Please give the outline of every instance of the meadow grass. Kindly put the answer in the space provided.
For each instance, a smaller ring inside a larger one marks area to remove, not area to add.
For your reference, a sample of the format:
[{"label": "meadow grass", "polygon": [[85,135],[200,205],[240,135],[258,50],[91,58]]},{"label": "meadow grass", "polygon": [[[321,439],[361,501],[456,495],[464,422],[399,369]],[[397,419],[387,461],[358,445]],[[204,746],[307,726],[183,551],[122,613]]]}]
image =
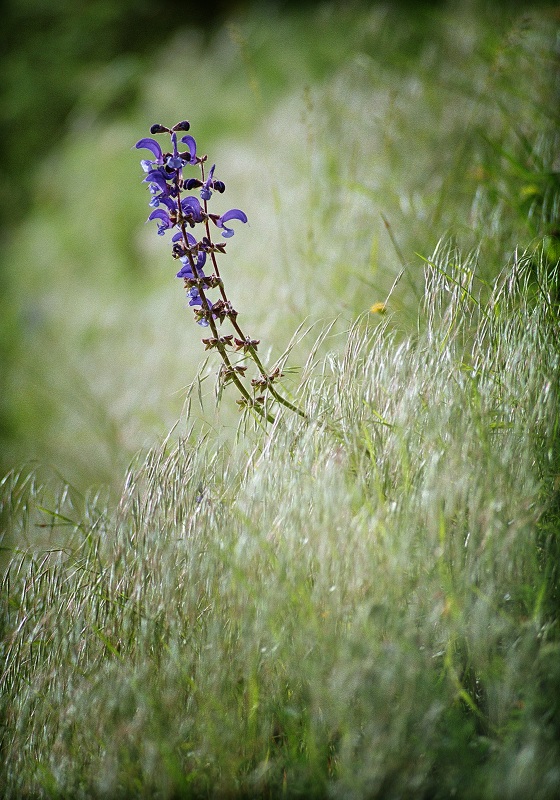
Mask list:
[{"label": "meadow grass", "polygon": [[[551,502],[558,489],[559,357],[558,277],[532,256],[519,256],[491,287],[477,287],[475,261],[441,244],[427,264],[425,296],[418,335],[402,339],[387,320],[375,326],[360,318],[349,332],[344,350],[321,361],[299,389],[312,423],[285,413],[270,430],[247,431],[230,450],[190,438],[157,449],[129,471],[117,508],[97,497],[79,498],[68,487],[55,498],[28,477],[12,475],[4,483],[6,520],[18,542],[32,541],[35,547],[14,555],[4,577],[3,750],[5,796],[86,797],[447,797],[554,798],[559,791],[560,655],[557,609],[558,510]],[[49,546],[37,551],[37,525],[51,538]]]},{"label": "meadow grass", "polygon": [[[441,16],[437,36],[415,38],[405,19],[395,34],[408,54],[382,65],[391,51],[384,5],[342,20],[360,43],[322,84],[309,68],[310,88],[280,92],[249,133],[237,120],[239,140],[215,138],[218,161],[229,163],[228,192],[238,185],[253,228],[238,252],[237,304],[279,359],[295,329],[284,381],[310,420],[283,412],[269,427],[232,413],[227,394],[210,414],[214,362],[203,364],[181,300],[174,306],[153,265],[160,257],[149,236],[111,227],[101,204],[91,215],[107,239],[98,249],[99,281],[82,285],[72,273],[75,221],[62,200],[39,210],[13,250],[17,264],[43,240],[42,265],[52,265],[49,321],[27,332],[34,377],[46,397],[60,379],[71,416],[43,434],[69,444],[67,470],[107,443],[110,483],[93,489],[29,465],[10,470],[0,484],[3,535],[0,788],[4,797],[319,798],[497,798],[551,800],[560,794],[560,641],[559,632],[560,332],[558,254],[558,131],[549,15],[516,18],[504,34],[478,25],[478,4]],[[104,151],[93,146],[97,129],[83,130],[60,152],[57,175],[68,187],[85,163],[95,190],[131,196],[128,186],[108,182],[118,148],[137,139],[129,122],[107,127]],[[130,409],[149,418],[169,394],[181,388],[182,421],[161,444],[140,452],[117,483],[114,472],[149,428],[145,419],[131,433]],[[233,30],[255,93],[270,70],[278,77],[280,51],[258,52],[266,26],[256,11]],[[184,41],[179,35],[146,91],[148,112],[164,102],[176,118],[179,88],[168,76]],[[137,296],[114,274],[131,239],[145,271]],[[210,82],[220,74],[220,38],[205,61]],[[336,31],[334,7],[326,6],[316,19],[323,33]],[[56,376],[45,350],[49,343],[70,379]],[[233,103],[220,112],[233,115],[244,93],[232,78]],[[79,243],[86,265],[94,262],[89,231]],[[68,292],[76,301],[74,311],[63,313]],[[57,219],[59,237],[43,237]]]}]

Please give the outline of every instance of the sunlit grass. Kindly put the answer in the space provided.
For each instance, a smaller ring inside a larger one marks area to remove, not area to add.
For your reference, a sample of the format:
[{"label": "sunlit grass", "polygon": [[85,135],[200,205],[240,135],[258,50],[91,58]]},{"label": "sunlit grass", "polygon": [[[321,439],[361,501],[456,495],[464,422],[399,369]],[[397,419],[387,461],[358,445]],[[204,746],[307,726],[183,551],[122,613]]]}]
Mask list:
[{"label": "sunlit grass", "polygon": [[[372,327],[363,319],[350,330],[343,352],[329,356],[299,390],[314,424],[287,415],[270,431],[247,432],[229,451],[192,437],[156,450],[129,472],[117,507],[66,490],[57,500],[24,477],[7,479],[5,517],[25,552],[14,557],[5,577],[7,638],[4,649],[5,779],[9,798],[40,789],[50,796],[265,796],[372,797],[429,796],[553,798],[559,787],[556,694],[559,686],[557,624],[549,606],[553,590],[547,563],[557,553],[557,542],[541,523],[551,504],[544,487],[558,469],[558,308],[544,270],[527,256],[510,265],[484,300],[476,284],[474,260],[441,245],[426,266],[426,292],[419,336],[399,342],[389,318]],[[37,553],[37,524],[46,539]]]}]

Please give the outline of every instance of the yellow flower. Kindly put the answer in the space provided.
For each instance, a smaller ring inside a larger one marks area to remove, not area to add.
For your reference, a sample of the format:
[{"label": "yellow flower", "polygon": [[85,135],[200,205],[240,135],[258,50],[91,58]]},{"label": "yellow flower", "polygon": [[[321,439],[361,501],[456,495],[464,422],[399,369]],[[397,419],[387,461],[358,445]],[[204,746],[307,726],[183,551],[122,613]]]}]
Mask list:
[{"label": "yellow flower", "polygon": [[386,313],[386,307],[385,303],[381,302],[376,302],[378,303],[373,304],[370,309],[370,313],[374,314],[379,313],[377,314],[382,314]]}]

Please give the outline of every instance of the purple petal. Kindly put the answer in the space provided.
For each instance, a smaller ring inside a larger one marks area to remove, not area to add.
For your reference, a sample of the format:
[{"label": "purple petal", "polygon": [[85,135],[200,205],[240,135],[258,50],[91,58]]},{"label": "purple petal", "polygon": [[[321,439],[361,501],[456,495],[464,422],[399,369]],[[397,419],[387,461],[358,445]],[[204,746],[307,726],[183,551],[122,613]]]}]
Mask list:
[{"label": "purple petal", "polygon": [[170,223],[169,215],[165,210],[158,208],[151,213],[148,218],[148,221],[155,219],[159,219],[165,222]]},{"label": "purple petal", "polygon": [[212,186],[213,174],[215,169],[215,165],[213,165],[209,172],[208,178],[204,182],[201,189],[200,194],[200,198],[205,201],[210,200],[212,195],[211,186]]},{"label": "purple petal", "polygon": [[177,273],[176,277],[181,278],[193,279],[194,277],[190,264],[187,263],[182,266],[181,270]]},{"label": "purple petal", "polygon": [[231,209],[224,214],[218,219],[217,223],[218,227],[222,227],[222,223],[227,222],[232,219],[237,219],[246,224],[248,220],[246,214],[242,211],[238,209]]},{"label": "purple petal", "polygon": [[165,192],[168,191],[168,188],[166,180],[162,173],[158,170],[153,170],[147,174],[146,178],[142,182],[153,183],[157,184],[160,189]]},{"label": "purple petal", "polygon": [[160,202],[164,204],[169,210],[176,211],[177,209],[177,204],[175,200],[168,196],[160,195],[158,198]]},{"label": "purple petal", "polygon": [[163,159],[163,156],[161,148],[159,144],[155,139],[149,138],[144,138],[136,143],[135,147],[138,149],[147,149],[151,151],[154,155],[156,157],[157,161],[161,163]]},{"label": "purple petal", "polygon": [[168,228],[172,227],[170,219],[166,211],[158,208],[149,215],[148,221],[155,219],[158,220],[158,235],[163,235]]},{"label": "purple petal", "polygon": [[195,163],[197,146],[194,137],[190,135],[188,135],[181,138],[181,142],[187,145],[190,152],[190,162],[191,164]]},{"label": "purple petal", "polygon": [[195,222],[201,222],[203,218],[202,215],[202,211],[200,203],[197,198],[193,197],[186,197],[181,202],[181,206],[183,211],[187,216],[191,216]]},{"label": "purple petal", "polygon": [[167,160],[166,165],[169,169],[176,170],[181,169],[185,162],[178,156],[170,156]]},{"label": "purple petal", "polygon": [[223,228],[222,236],[225,238],[231,238],[234,234],[233,229],[227,227],[224,223],[232,219],[237,219],[244,223],[248,221],[244,212],[238,209],[231,209],[215,221],[218,227]]}]

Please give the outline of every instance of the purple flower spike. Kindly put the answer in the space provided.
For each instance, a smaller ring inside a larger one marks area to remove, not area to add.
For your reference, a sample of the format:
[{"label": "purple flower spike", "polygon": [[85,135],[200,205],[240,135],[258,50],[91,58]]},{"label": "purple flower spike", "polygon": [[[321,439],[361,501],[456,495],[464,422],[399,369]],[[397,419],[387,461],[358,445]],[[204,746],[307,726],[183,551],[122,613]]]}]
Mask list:
[{"label": "purple flower spike", "polygon": [[[190,128],[189,123],[185,120],[169,128],[158,123],[151,127],[150,134],[169,134],[171,141],[170,146],[162,148],[156,139],[149,137],[140,140],[135,144],[136,149],[149,151],[150,157],[140,162],[146,174],[143,181],[149,189],[149,204],[151,211],[147,221],[156,221],[158,235],[164,235],[167,230],[171,230],[172,256],[181,263],[176,276],[185,280],[189,305],[194,307],[196,321],[202,326],[213,325],[212,318],[223,322],[226,316],[236,315],[225,295],[215,260],[215,253],[225,253],[226,244],[214,244],[207,229],[210,219],[221,231],[223,237],[228,238],[234,235],[234,230],[226,224],[235,219],[246,224],[248,220],[244,212],[238,209],[231,209],[222,215],[208,213],[206,204],[211,199],[214,192],[222,193],[226,190],[223,181],[215,179],[215,163],[205,175],[206,156],[198,157],[196,140],[192,135],[184,135]],[[199,177],[183,178],[182,170],[186,165],[200,167]],[[219,286],[223,297],[213,306],[206,292]],[[207,235],[193,235],[186,230],[196,229],[200,224],[205,228]],[[204,268],[214,266],[216,274],[205,276]],[[230,341],[234,337],[230,336],[223,339]]]},{"label": "purple flower spike", "polygon": [[[230,226],[231,222],[248,223],[247,215],[236,207],[222,214],[210,212],[208,204],[214,193],[222,194],[226,188],[224,182],[215,178],[216,165],[209,161],[207,155],[197,155],[197,144],[193,136],[184,134],[190,129],[189,121],[183,120],[170,127],[157,123],[150,128],[150,136],[162,134],[170,137],[171,142],[161,147],[154,138],[144,138],[136,143],[136,148],[148,150],[151,158],[141,162],[145,175],[143,181],[149,191],[150,221],[156,221],[159,236],[170,230],[171,253],[179,279],[183,279],[189,305],[196,323],[206,329],[210,327],[212,335],[202,340],[206,350],[216,348],[222,361],[218,377],[220,391],[225,384],[233,382],[242,396],[237,401],[242,411],[260,415],[264,422],[275,422],[275,415],[269,409],[265,393],[270,389],[270,402],[279,403],[306,419],[307,415],[270,385],[283,375],[277,365],[269,374],[256,352],[259,341],[246,336],[236,319],[238,314],[228,297],[218,265],[217,257],[226,254],[226,243],[219,240],[216,233],[211,233],[210,222],[221,230],[222,237],[228,239],[234,235],[238,225]],[[250,358],[259,369],[260,377],[252,380],[248,387],[247,365],[241,363]],[[220,335],[219,327],[226,323],[234,328],[233,332]],[[196,177],[185,174],[185,166],[193,166]],[[220,295],[212,302],[209,297],[217,290]]]},{"label": "purple flower spike", "polygon": [[238,209],[231,209],[215,221],[215,223],[218,227],[223,228],[222,236],[225,238],[229,238],[234,235],[234,230],[227,227],[224,223],[232,219],[237,219],[244,223],[248,221],[246,214],[242,211]]}]

